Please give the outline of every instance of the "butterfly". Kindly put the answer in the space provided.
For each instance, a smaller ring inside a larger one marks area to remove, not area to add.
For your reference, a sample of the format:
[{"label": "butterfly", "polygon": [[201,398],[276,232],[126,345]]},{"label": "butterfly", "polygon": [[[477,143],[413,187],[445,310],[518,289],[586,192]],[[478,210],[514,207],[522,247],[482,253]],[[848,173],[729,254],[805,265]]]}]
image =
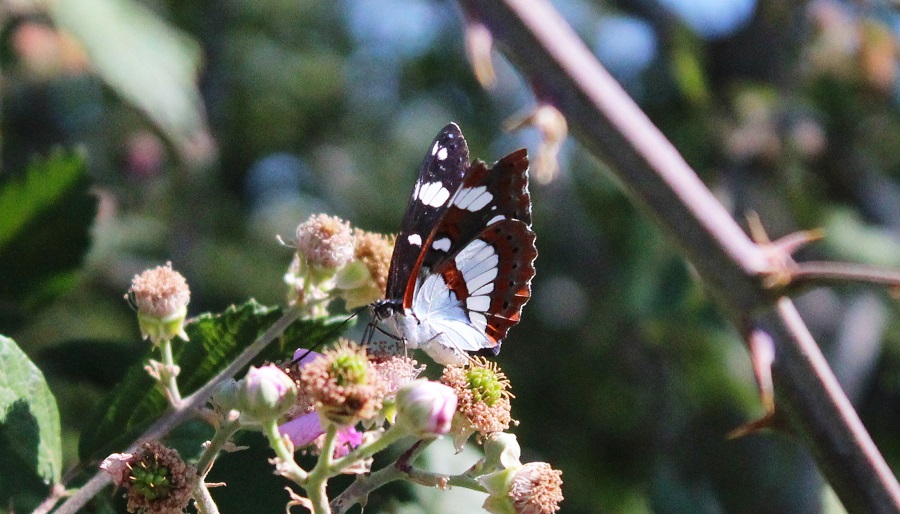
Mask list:
[{"label": "butterfly", "polygon": [[536,256],[535,235],[531,228],[531,201],[528,189],[528,161],[526,149],[521,149],[501,158],[491,169],[479,159],[470,164],[468,147],[458,125],[450,122],[434,139],[423,161],[405,213],[390,264],[385,298],[372,303],[373,328],[383,321],[408,348],[420,348],[439,364],[463,364],[470,359],[469,354],[496,355],[508,330],[519,322],[523,306],[529,300]]}]

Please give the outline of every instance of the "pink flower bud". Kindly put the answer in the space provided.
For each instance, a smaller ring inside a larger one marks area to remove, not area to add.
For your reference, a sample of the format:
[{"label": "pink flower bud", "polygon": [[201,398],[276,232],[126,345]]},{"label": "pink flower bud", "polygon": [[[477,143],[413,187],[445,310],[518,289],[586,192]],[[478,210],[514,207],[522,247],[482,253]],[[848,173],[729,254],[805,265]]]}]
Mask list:
[{"label": "pink flower bud", "polygon": [[419,379],[405,385],[399,389],[396,396],[397,414],[396,423],[407,428],[412,435],[420,438],[437,436],[449,432],[451,424],[457,405],[457,395],[453,389],[445,385],[423,379]]},{"label": "pink flower bud", "polygon": [[251,367],[244,378],[238,383],[237,388],[238,403],[241,411],[258,421],[263,422],[275,419],[289,411],[297,401],[297,390],[293,380],[275,365],[269,364],[259,368]]}]

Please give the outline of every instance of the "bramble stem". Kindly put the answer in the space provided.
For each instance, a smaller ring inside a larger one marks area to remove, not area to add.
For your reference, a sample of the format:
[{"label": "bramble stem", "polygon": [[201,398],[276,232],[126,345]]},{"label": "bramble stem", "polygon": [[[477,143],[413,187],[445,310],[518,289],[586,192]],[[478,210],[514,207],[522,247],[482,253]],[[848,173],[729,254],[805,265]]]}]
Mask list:
[{"label": "bramble stem", "polygon": [[385,449],[392,444],[408,435],[406,431],[400,428],[395,424],[390,427],[379,437],[367,444],[361,445],[355,448],[346,455],[334,461],[328,469],[329,474],[333,476],[338,474],[348,467]]},{"label": "bramble stem", "polygon": [[798,263],[796,269],[791,272],[791,283],[806,286],[816,284],[831,284],[853,282],[880,285],[891,287],[900,287],[900,270],[891,270],[856,264],[824,261],[808,261]]},{"label": "bramble stem", "polygon": [[174,360],[171,339],[165,339],[161,344],[161,353],[166,377],[166,382],[165,387],[171,402],[173,408],[177,409],[182,401],[181,395],[177,381],[177,375],[173,372],[176,368]]},{"label": "bramble stem", "polygon": [[227,423],[216,431],[216,433],[202,453],[197,462],[196,466],[202,480],[206,477],[219,453],[224,446],[240,428],[240,421],[234,420]]},{"label": "bramble stem", "polygon": [[467,16],[487,26],[499,47],[540,94],[540,100],[552,104],[565,116],[573,135],[594,155],[606,161],[633,198],[690,261],[719,308],[741,329],[760,318],[775,343],[776,355],[773,373],[779,409],[785,412],[793,430],[800,435],[845,508],[852,513],[900,513],[900,486],[831,373],[820,351],[788,299],[763,285],[768,260],[763,249],[749,238],[672,145],[614,79],[548,1],[532,0],[459,0]]},{"label": "bramble stem", "polygon": [[309,474],[308,480],[305,488],[314,509],[314,514],[331,514],[330,508],[327,496],[327,480],[331,477],[330,470],[333,460],[333,456],[338,428],[335,424],[329,423],[326,429],[324,440],[319,458],[315,466]]},{"label": "bramble stem", "polygon": [[195,502],[196,507],[199,514],[219,514],[219,510],[202,478],[201,478],[197,486],[192,495]]},{"label": "bramble stem", "polygon": [[281,475],[298,484],[305,488],[308,482],[309,474],[298,465],[294,459],[292,448],[288,446],[275,421],[269,421],[263,425],[263,433],[267,438],[271,447],[275,452],[276,456],[281,462],[279,471]]}]

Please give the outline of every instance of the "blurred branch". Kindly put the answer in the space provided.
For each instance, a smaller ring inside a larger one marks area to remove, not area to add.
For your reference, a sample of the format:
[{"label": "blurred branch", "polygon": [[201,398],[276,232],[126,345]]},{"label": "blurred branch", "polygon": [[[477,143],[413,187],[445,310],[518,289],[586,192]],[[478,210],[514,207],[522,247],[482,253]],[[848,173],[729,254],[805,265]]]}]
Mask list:
[{"label": "blurred branch", "polygon": [[494,40],[540,93],[541,100],[551,102],[566,116],[571,130],[584,146],[609,163],[627,188],[692,263],[719,306],[742,328],[747,323],[765,328],[775,342],[775,361],[772,369],[779,409],[784,411],[793,431],[803,439],[843,504],[851,512],[900,512],[900,487],[837,382],[818,347],[788,298],[778,298],[762,284],[768,266],[765,252],[745,235],[671,144],[600,64],[548,2],[532,0],[459,0],[468,16],[484,24],[491,32]]},{"label": "blurred branch", "polygon": [[900,271],[847,263],[810,261],[798,263],[796,268],[791,273],[791,281],[796,284],[806,286],[816,284],[832,284],[844,282],[854,282],[884,285],[891,287],[900,287]]}]

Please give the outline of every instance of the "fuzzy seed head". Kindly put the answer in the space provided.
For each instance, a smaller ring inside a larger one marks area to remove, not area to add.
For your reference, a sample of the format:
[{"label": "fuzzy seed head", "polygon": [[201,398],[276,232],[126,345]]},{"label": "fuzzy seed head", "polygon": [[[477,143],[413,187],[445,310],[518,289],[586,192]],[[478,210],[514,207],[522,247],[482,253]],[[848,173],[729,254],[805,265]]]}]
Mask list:
[{"label": "fuzzy seed head", "polygon": [[325,419],[340,426],[350,425],[362,420],[373,418],[381,408],[386,389],[386,385],[374,368],[366,354],[365,348],[347,340],[340,340],[336,347],[325,351],[321,356],[301,368],[298,382],[301,396],[308,396],[315,401],[316,408]]},{"label": "fuzzy seed head", "polygon": [[296,248],[298,256],[310,264],[322,268],[335,269],[345,265],[353,259],[355,243],[353,234],[349,224],[336,217],[320,214],[311,216],[307,221],[299,225],[296,231]]},{"label": "fuzzy seed head", "polygon": [[187,305],[190,299],[190,290],[184,277],[172,269],[170,262],[165,265],[147,270],[133,278],[127,298],[132,298],[137,307],[139,322],[142,334],[145,339],[149,338],[155,343],[178,336],[187,339],[183,327],[187,312]]}]

